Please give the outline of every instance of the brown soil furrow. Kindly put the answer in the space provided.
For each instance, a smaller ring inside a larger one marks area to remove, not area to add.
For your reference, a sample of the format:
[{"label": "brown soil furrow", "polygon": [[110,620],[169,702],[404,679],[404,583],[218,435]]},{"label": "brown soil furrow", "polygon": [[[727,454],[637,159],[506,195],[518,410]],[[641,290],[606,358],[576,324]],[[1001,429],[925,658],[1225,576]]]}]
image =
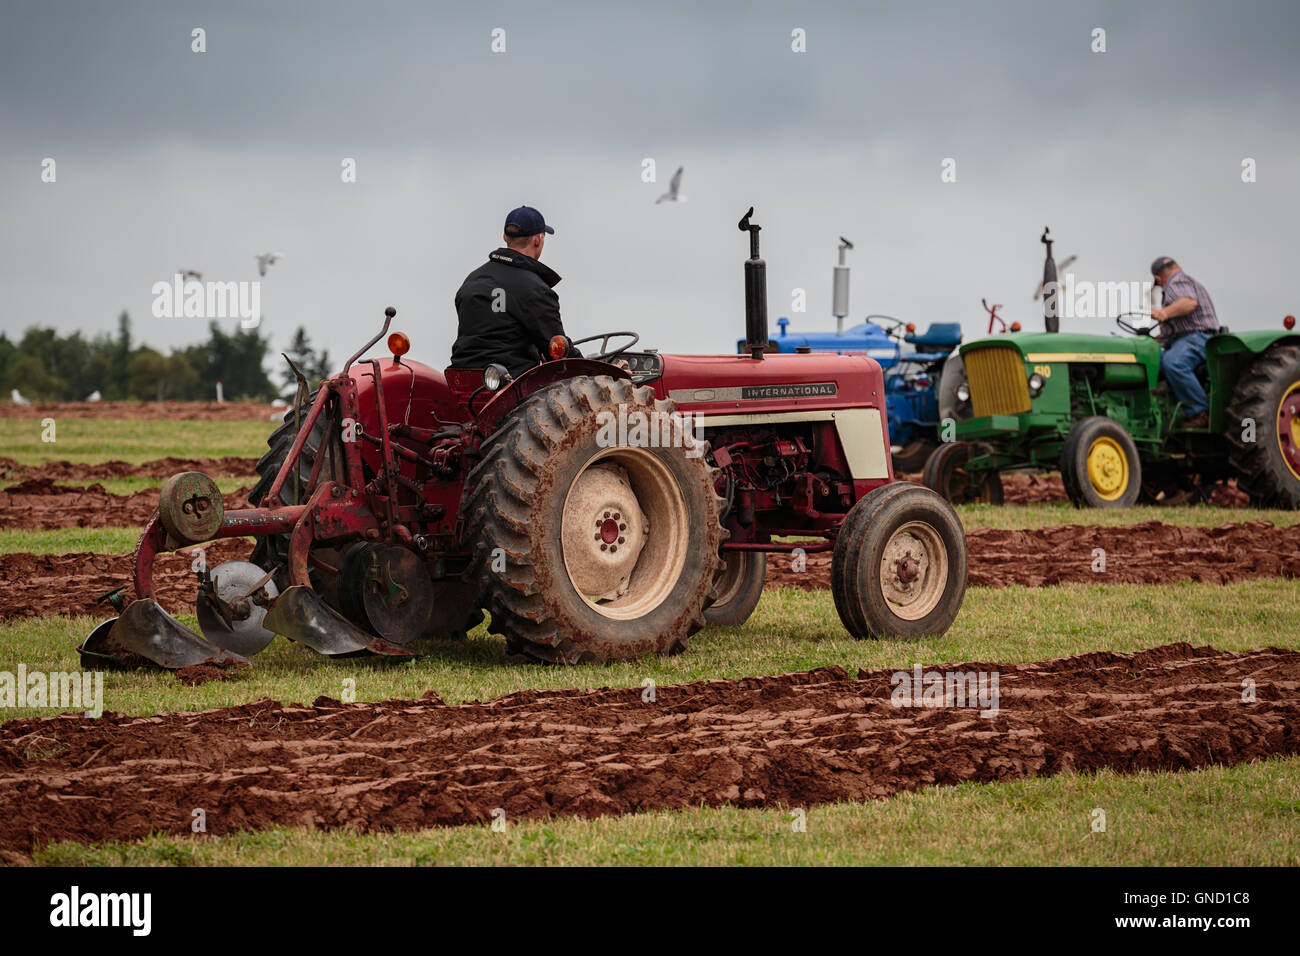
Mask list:
[{"label": "brown soil furrow", "polygon": [[[970,560],[968,583],[972,586],[1049,586],[1066,583],[1165,583],[1184,580],[1220,584],[1266,577],[1300,578],[1300,525],[1279,528],[1266,521],[1259,520],[1207,528],[1176,526],[1150,521],[1123,527],[1073,525],[1028,530],[970,529],[966,535]],[[790,557],[769,555],[766,585],[812,589],[830,588],[831,556],[825,552],[805,555],[805,571],[793,571]],[[1104,550],[1104,571],[1093,570],[1100,557],[1094,549]]]},{"label": "brown soil furrow", "polygon": [[[87,614],[109,616],[113,613],[109,606],[95,603],[105,592],[124,584],[128,600],[133,597],[133,555],[129,553],[114,555],[83,553],[59,555],[16,554],[0,555],[0,620],[54,614]],[[153,582],[157,599],[170,613],[193,612],[197,584],[192,568],[193,554],[188,550],[159,555],[154,567]],[[207,562],[213,566],[223,561],[247,558],[253,546],[246,539],[224,539],[206,547]]]},{"label": "brown soil furrow", "polygon": [[[30,478],[0,491],[0,527],[29,529],[93,528],[131,526],[143,527],[158,507],[159,489],[143,490],[127,495],[109,493],[99,484],[84,486],[55,485],[51,478]],[[250,507],[246,496],[250,489],[246,487],[224,497],[225,508],[229,509]]]},{"label": "brown soil furrow", "polygon": [[[14,857],[50,840],[134,839],[152,832],[188,835],[192,808],[203,808],[211,834],[278,825],[382,831],[486,821],[498,806],[512,819],[599,815],[706,805],[797,806],[881,797],[931,784],[1001,781],[1075,771],[1177,770],[1300,753],[1300,653],[1273,648],[1231,653],[1177,644],[1131,655],[1103,653],[1023,665],[958,664],[925,670],[998,672],[1000,710],[990,719],[969,708],[901,708],[893,706],[890,671],[860,671],[856,680],[836,666],[801,674],[660,687],[656,703],[643,703],[640,687],[566,692],[530,691],[493,701],[448,706],[434,699],[341,705],[322,697],[312,708],[263,700],[235,708],[144,718],[108,714],[98,720],[72,716],[16,720],[0,726],[0,850]],[[1242,702],[1242,680],[1256,681],[1257,701]]]},{"label": "brown soil furrow", "polygon": [[50,461],[37,465],[22,465],[13,459],[0,457],[0,480],[7,485],[22,482],[49,480],[53,482],[96,482],[106,478],[129,477],[141,477],[164,479],[183,471],[199,471],[213,477],[241,477],[256,478],[256,458],[228,457],[198,459],[170,457],[152,460],[137,464],[116,460],[92,464],[77,463],[66,461]]}]

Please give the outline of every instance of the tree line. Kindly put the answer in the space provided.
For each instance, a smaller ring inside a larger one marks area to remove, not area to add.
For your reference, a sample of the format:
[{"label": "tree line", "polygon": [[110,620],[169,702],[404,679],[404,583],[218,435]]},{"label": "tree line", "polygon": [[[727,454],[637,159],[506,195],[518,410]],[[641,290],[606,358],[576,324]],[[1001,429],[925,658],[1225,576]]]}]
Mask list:
[{"label": "tree line", "polygon": [[[104,400],[214,400],[219,379],[226,399],[266,401],[278,396],[292,398],[297,380],[278,354],[272,360],[284,369],[275,385],[266,369],[271,340],[256,329],[239,329],[229,333],[211,322],[208,341],[174,349],[167,355],[145,344],[133,341],[130,317],[125,311],[119,316],[117,333],[86,338],[79,331],[63,337],[55,329],[31,326],[15,341],[0,331],[0,397],[8,398],[13,388],[30,401],[81,401],[96,393]],[[327,351],[314,351],[304,327],[298,327],[286,352],[312,384],[333,373]]]}]

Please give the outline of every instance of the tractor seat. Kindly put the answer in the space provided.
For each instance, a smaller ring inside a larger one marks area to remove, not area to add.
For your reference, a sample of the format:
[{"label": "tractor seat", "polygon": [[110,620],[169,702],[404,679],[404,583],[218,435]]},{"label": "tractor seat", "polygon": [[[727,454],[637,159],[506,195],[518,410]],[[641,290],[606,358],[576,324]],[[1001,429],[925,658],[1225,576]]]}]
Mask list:
[{"label": "tractor seat", "polygon": [[909,333],[904,336],[905,341],[918,347],[918,351],[941,351],[946,353],[961,343],[962,339],[961,324],[956,322],[940,322],[931,324],[924,334]]}]

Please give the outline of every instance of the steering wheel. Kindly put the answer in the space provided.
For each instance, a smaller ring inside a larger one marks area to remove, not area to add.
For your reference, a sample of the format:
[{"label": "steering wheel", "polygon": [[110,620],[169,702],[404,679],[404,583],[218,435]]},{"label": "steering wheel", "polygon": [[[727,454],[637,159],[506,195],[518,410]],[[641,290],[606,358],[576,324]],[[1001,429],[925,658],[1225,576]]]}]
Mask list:
[{"label": "steering wheel", "polygon": [[[601,352],[589,357],[601,361],[607,361],[625,352],[639,342],[639,334],[625,331],[619,331],[593,335],[577,340],[573,340],[571,344],[576,347],[582,344],[598,340],[601,340]],[[618,348],[611,351],[607,351],[610,339],[616,337],[628,337],[630,341]]]},{"label": "steering wheel", "polygon": [[[1138,336],[1153,336],[1160,327],[1160,323],[1152,318],[1150,313],[1140,312],[1125,312],[1119,314],[1115,320],[1120,329],[1130,334]],[[1130,317],[1149,320],[1144,323],[1135,323],[1129,320]]]}]

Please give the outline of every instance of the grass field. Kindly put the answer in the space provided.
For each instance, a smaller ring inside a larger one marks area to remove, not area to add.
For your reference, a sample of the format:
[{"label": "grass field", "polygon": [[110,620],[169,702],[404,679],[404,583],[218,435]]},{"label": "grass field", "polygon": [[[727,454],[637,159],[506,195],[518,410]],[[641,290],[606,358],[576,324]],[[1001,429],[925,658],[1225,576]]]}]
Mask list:
[{"label": "grass field", "polygon": [[[47,864],[644,864],[945,863],[968,864],[1297,864],[1300,860],[1300,758],[1177,774],[1069,776],[1004,784],[937,788],[867,804],[808,808],[806,833],[794,833],[786,810],[693,809],[588,821],[569,819],[509,826],[503,834],[478,826],[389,835],[272,830],[217,839],[155,837],[138,843],[98,847],[61,844],[42,849],[36,862]],[[834,664],[850,670],[972,660],[1020,662],[1101,650],[1130,651],[1181,640],[1228,649],[1280,646],[1300,649],[1294,610],[1300,603],[1300,581],[1262,580],[1230,585],[1074,585],[1045,589],[970,589],[959,621],[944,637],[917,643],[852,641],[843,629],[827,593],[770,590],[745,628],[708,630],[695,637],[687,654],[604,666],[548,668],[506,658],[504,642],[480,628],[463,643],[424,643],[416,660],[395,664],[328,660],[278,639],[241,680],[185,688],[166,672],[107,673],[105,708],[132,714],[204,709],[269,697],[288,703],[340,696],[344,678],[354,678],[358,700],[416,697],[433,688],[449,703],[490,698],[526,688],[638,686],[646,676],[662,684],[778,673]],[[106,460],[261,455],[271,422],[115,422],[60,420],[57,444],[42,444],[36,422],[13,423],[0,438],[0,454],[30,464],[55,458],[90,463]],[[1298,513],[1189,507],[1080,512],[1063,503],[1005,507],[969,506],[959,509],[966,527],[1032,528],[1064,524],[1126,525],[1147,520],[1206,526],[1261,518],[1282,526],[1300,521]],[[98,621],[84,617],[23,619],[0,624],[0,669],[66,670],[78,667],[75,646]],[[0,553],[126,552],[134,548],[139,528],[44,531],[0,530]],[[116,494],[159,485],[161,480],[128,478],[103,481]],[[1104,808],[1110,821],[1106,833],[1091,833],[1089,812]],[[220,478],[223,492],[248,482]],[[14,710],[5,718],[52,713]]]},{"label": "grass field", "polygon": [[[182,838],[155,836],[142,841],[93,847],[67,843],[46,846],[35,858],[40,865],[150,866],[169,865],[954,865],[1294,866],[1300,863],[1300,758],[1179,773],[1069,775],[1004,783],[935,788],[862,804],[845,803],[806,808],[806,832],[795,832],[790,810],[699,809],[655,812],[593,820],[569,819],[508,825],[502,833],[480,825],[381,835],[278,829],[219,837]],[[1106,831],[1092,832],[1093,811],[1105,811]]]}]

